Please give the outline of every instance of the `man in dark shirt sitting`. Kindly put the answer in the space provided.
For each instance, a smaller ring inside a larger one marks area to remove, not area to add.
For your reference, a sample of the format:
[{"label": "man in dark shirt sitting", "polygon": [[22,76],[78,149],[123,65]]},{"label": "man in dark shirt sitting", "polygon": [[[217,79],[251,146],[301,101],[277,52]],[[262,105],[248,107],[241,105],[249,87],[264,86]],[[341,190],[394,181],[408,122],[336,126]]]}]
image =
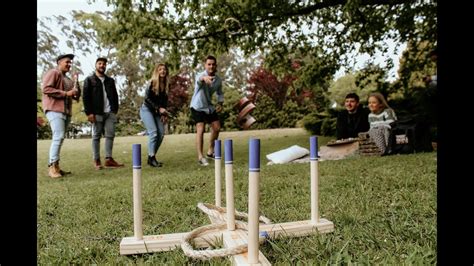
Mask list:
[{"label": "man in dark shirt sitting", "polygon": [[369,129],[368,115],[369,113],[368,109],[364,108],[359,105],[359,96],[355,93],[350,93],[346,95],[344,104],[346,109],[339,114],[337,120],[336,130],[337,140],[350,138],[354,138],[358,137],[358,133],[363,132],[367,132]]}]

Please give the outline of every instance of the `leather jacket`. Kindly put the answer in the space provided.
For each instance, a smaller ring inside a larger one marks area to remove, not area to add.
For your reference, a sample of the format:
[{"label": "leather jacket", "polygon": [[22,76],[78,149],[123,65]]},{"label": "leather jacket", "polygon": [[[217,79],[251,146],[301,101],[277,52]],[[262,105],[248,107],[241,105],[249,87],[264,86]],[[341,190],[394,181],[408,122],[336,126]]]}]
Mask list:
[{"label": "leather jacket", "polygon": [[162,92],[157,95],[153,92],[151,82],[145,93],[144,105],[153,113],[159,115],[159,108],[165,108],[166,110],[168,103],[168,96],[166,92]]},{"label": "leather jacket", "polygon": [[[84,80],[83,91],[83,96],[84,110],[86,115],[93,114],[100,115],[104,115],[104,98],[103,91],[102,82],[97,76],[95,72]],[[104,75],[105,79],[104,81],[106,94],[110,104],[111,112],[116,114],[119,108],[118,95],[116,88],[114,79]]]}]

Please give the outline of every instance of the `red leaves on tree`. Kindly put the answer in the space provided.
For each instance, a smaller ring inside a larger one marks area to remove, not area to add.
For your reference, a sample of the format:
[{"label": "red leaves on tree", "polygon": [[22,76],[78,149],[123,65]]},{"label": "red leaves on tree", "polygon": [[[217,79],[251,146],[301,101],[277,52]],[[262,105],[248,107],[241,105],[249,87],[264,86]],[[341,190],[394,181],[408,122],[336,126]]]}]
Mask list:
[{"label": "red leaves on tree", "polygon": [[167,110],[173,115],[176,115],[181,109],[182,111],[183,106],[187,104],[188,98],[189,98],[188,89],[191,84],[191,82],[189,78],[177,75],[170,77],[170,86],[168,94],[168,106]]},{"label": "red leaves on tree", "polygon": [[[250,85],[247,89],[251,94],[248,98],[255,102],[256,102],[260,93],[268,96],[274,101],[278,108],[282,108],[286,101],[292,100],[300,104],[302,104],[305,98],[313,96],[311,90],[304,89],[298,90],[293,87],[293,82],[298,78],[293,75],[285,75],[281,80],[268,70],[260,67],[253,71],[248,81]],[[297,68],[301,66],[296,61],[293,67]]]}]

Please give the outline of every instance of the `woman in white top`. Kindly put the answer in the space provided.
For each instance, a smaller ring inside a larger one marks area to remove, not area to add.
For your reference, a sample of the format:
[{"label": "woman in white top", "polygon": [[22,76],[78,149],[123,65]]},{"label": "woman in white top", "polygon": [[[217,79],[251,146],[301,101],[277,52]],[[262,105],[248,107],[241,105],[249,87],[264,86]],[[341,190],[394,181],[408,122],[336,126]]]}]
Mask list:
[{"label": "woman in white top", "polygon": [[382,94],[378,92],[374,92],[369,95],[368,100],[368,107],[371,113],[369,114],[368,118],[370,126],[369,135],[373,140],[382,153],[385,153],[388,143],[391,128],[390,124],[397,120],[394,110],[390,108],[387,102]]}]

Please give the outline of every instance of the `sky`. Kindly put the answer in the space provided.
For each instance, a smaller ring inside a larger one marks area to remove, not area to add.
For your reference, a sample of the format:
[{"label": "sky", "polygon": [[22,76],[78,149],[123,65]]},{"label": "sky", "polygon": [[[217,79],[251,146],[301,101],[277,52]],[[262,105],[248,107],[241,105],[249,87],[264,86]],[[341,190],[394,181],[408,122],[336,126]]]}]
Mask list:
[{"label": "sky", "polygon": [[38,17],[55,15],[66,14],[73,10],[82,10],[86,12],[103,11],[111,11],[112,9],[106,5],[105,1],[98,0],[95,2],[88,5],[87,0],[37,0],[37,15]]},{"label": "sky", "polygon": [[[88,4],[87,0],[37,0],[37,17],[39,18],[57,15],[68,15],[73,10],[81,10],[85,12],[106,11],[112,11],[112,8],[107,6],[106,1],[97,0],[94,3]],[[391,57],[394,63],[394,66],[389,73],[388,80],[391,81],[395,80],[397,76],[396,72],[398,68],[400,55],[406,47],[405,43],[398,48],[393,42],[388,49],[393,53]],[[94,69],[96,55],[91,55],[90,57],[84,58],[76,58],[76,60],[80,60],[83,73],[87,74],[95,70]],[[368,55],[355,56],[357,62],[356,69],[360,69],[369,58]],[[335,74],[335,79],[344,75],[344,69],[341,69]],[[378,63],[384,65],[382,56],[376,56],[375,63]],[[60,43],[60,50],[66,53],[70,52],[64,43],[62,48]]]}]

